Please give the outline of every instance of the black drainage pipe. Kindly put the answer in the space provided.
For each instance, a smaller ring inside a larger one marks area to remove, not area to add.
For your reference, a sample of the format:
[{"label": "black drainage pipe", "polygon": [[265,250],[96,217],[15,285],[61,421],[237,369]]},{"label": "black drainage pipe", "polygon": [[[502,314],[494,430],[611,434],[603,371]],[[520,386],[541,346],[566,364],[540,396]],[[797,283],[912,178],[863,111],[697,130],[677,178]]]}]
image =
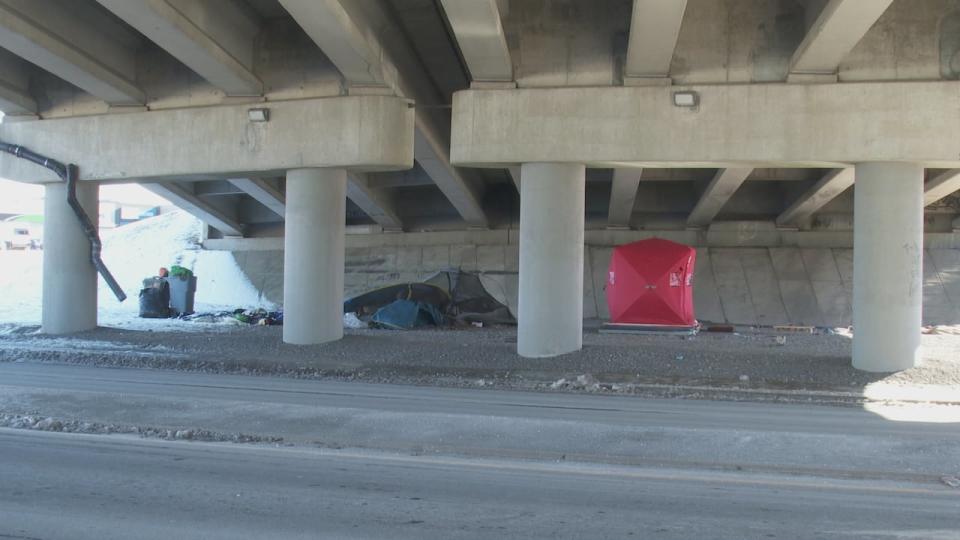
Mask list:
[{"label": "black drainage pipe", "polygon": [[108,269],[101,258],[102,246],[97,229],[83,209],[76,197],[76,183],[78,179],[79,170],[76,164],[65,165],[60,162],[38,154],[22,146],[0,142],[0,150],[49,169],[56,173],[67,185],[67,200],[69,205],[78,219],[85,234],[90,241],[91,251],[91,262],[119,301],[123,302],[127,296]]}]

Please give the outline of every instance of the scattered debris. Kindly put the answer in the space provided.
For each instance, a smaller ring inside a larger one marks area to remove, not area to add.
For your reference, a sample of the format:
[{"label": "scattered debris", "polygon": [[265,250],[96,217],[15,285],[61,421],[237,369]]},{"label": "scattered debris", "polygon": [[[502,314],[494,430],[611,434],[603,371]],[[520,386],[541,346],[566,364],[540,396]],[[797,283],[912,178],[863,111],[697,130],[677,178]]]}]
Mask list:
[{"label": "scattered debris", "polygon": [[351,312],[352,313],[345,313],[343,316],[343,324],[344,328],[359,329],[368,328],[368,323],[359,319],[356,314]]},{"label": "scattered debris", "polygon": [[708,332],[733,333],[735,329],[733,325],[708,325],[705,330]]},{"label": "scattered debris", "polygon": [[787,340],[786,336],[776,336],[775,339],[776,344],[780,346],[785,346],[787,342]]},{"label": "scattered debris", "polygon": [[745,383],[750,381],[750,377],[747,375],[743,374],[739,376],[739,381]]},{"label": "scattered debris", "polygon": [[960,335],[960,325],[935,325],[922,328],[922,333],[929,335]]},{"label": "scattered debris", "polygon": [[41,431],[95,434],[123,434],[138,435],[143,438],[152,438],[168,440],[186,440],[208,442],[265,443],[282,443],[284,438],[280,437],[249,435],[240,433],[230,434],[220,433],[207,430],[191,429],[175,430],[153,427],[145,427],[115,424],[106,424],[95,422],[87,422],[76,420],[60,420],[50,417],[45,417],[34,415],[10,414],[0,414],[0,427]]},{"label": "scattered debris", "polygon": [[952,488],[960,488],[960,476],[947,475],[941,477],[941,481],[946,485]]},{"label": "scattered debris", "polygon": [[205,312],[184,315],[178,318],[187,321],[211,323],[236,322],[244,324],[266,326],[283,325],[283,311],[268,311],[262,308],[252,309],[247,309],[239,308],[231,311]]},{"label": "scattered debris", "polygon": [[555,389],[593,390],[597,390],[601,388],[601,386],[591,374],[583,374],[573,379],[561,378],[550,385],[550,388]]},{"label": "scattered debris", "polygon": [[812,334],[815,330],[815,327],[811,326],[793,325],[774,325],[774,330],[778,332],[808,333]]}]

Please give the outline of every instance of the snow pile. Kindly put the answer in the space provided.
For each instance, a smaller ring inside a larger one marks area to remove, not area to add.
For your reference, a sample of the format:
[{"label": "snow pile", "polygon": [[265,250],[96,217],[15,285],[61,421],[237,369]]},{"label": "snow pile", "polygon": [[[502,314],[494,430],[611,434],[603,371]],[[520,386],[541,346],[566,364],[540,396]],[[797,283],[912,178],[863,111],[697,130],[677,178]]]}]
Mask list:
[{"label": "snow pile", "polygon": [[[102,326],[157,328],[162,321],[138,319],[138,294],[144,278],[156,275],[159,268],[180,265],[193,271],[198,278],[195,311],[215,311],[239,308],[255,308],[276,309],[274,305],[262,300],[259,293],[238,266],[232,254],[228,252],[202,250],[200,244],[202,222],[184,212],[173,212],[137,222],[102,233],[104,261],[128,296],[125,302],[119,303],[102,279],[98,280],[99,321]],[[42,252],[16,252],[2,251],[0,258],[0,322],[35,323],[40,322],[42,285]],[[191,325],[178,321],[169,321],[178,327]]]}]

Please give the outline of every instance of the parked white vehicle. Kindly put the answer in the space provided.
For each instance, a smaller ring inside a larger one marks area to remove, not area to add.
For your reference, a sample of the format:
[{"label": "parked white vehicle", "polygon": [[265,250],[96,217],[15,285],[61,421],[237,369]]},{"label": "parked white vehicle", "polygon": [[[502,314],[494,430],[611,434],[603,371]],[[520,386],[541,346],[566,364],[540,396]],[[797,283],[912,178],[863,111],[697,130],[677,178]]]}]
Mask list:
[{"label": "parked white vehicle", "polygon": [[17,249],[27,250],[28,249],[42,249],[42,244],[41,235],[35,231],[36,227],[28,223],[12,221],[5,221],[0,224],[0,249],[10,250]]}]

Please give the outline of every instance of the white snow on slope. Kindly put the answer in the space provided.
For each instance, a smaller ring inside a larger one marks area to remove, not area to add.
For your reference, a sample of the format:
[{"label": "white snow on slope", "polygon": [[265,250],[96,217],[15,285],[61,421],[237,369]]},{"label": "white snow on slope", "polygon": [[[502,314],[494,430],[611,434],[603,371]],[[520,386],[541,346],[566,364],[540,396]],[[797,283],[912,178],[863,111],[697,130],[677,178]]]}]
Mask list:
[{"label": "white snow on slope", "polygon": [[[129,328],[196,327],[196,324],[176,320],[164,321],[138,318],[138,294],[144,278],[154,276],[161,266],[168,268],[175,264],[191,269],[198,278],[195,311],[207,311],[259,307],[271,309],[276,307],[260,299],[257,291],[242,272],[229,252],[205,251],[200,248],[201,221],[183,212],[173,212],[102,232],[104,261],[129,297],[125,302],[119,303],[102,279],[98,279],[99,322],[101,326],[117,326]],[[0,323],[38,324],[40,320],[42,285],[42,251],[0,251]]]}]

